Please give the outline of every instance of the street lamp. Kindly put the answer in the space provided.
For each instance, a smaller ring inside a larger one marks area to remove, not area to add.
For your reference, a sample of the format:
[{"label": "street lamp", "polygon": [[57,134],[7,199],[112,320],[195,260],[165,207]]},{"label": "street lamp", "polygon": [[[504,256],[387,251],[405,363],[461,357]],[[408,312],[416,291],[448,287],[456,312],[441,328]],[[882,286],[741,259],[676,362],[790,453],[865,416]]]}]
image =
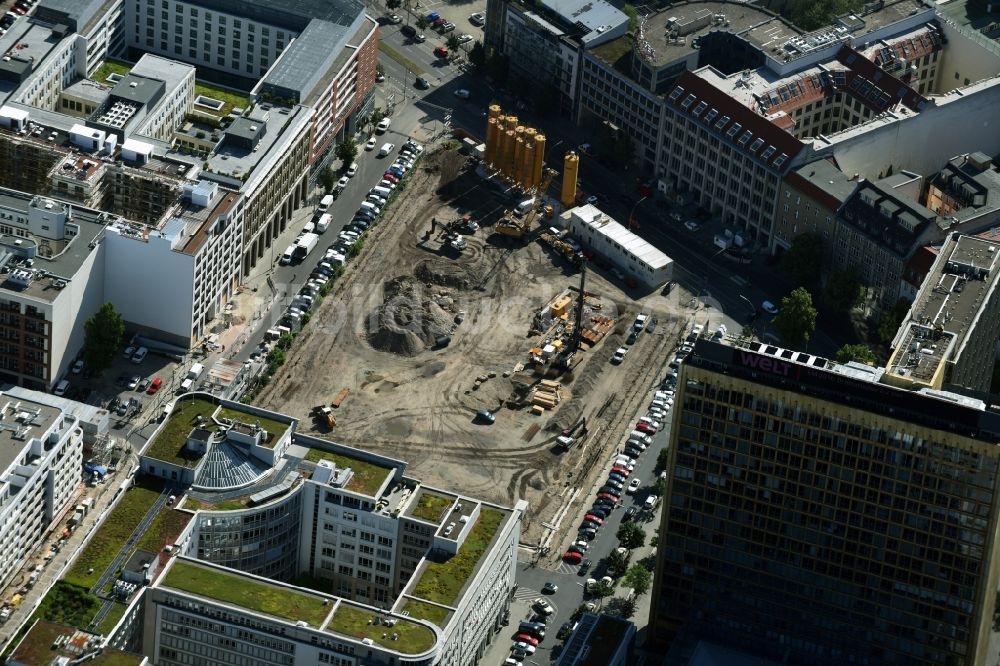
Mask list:
[{"label": "street lamp", "polygon": [[638,224],[636,223],[634,218],[634,214],[638,206],[644,201],[649,198],[649,195],[646,195],[641,198],[633,205],[631,210],[628,216],[628,229],[638,228]]},{"label": "street lamp", "polygon": [[739,298],[745,301],[750,308],[749,315],[752,321],[757,316],[757,312],[756,308],[751,301],[741,294],[738,294]]}]

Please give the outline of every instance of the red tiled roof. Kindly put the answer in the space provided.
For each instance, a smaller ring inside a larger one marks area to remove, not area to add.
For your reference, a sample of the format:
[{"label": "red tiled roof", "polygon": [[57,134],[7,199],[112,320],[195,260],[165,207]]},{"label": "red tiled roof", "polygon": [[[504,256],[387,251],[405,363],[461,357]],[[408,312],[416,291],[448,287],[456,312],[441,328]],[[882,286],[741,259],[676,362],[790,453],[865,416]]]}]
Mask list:
[{"label": "red tiled roof", "polygon": [[778,125],[741,103],[696,74],[689,71],[681,75],[666,97],[667,103],[677,113],[696,120],[713,134],[777,172],[784,173],[791,165],[795,157],[805,145]]},{"label": "red tiled roof", "polygon": [[885,110],[900,102],[914,112],[919,112],[927,100],[901,80],[881,68],[858,51],[844,43],[837,54],[837,60],[848,68],[846,91],[866,103],[877,111]]},{"label": "red tiled roof", "polygon": [[911,62],[923,56],[939,50],[942,44],[940,34],[935,30],[928,30],[914,36],[902,39],[892,44],[873,48],[868,51],[873,54],[872,60],[880,66],[889,61],[890,54],[898,60],[905,62]]},{"label": "red tiled roof", "polygon": [[902,278],[914,287],[919,288],[929,272],[939,252],[935,248],[928,246],[923,247],[918,248],[904,266]]}]

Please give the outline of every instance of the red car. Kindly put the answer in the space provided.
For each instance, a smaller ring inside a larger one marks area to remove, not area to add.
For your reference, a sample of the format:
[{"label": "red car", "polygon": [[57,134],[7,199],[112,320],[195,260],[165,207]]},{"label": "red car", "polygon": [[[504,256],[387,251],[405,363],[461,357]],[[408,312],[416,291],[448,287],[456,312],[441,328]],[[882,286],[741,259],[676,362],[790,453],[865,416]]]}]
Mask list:
[{"label": "red car", "polygon": [[516,635],[514,640],[524,642],[537,647],[539,643],[538,639],[528,634],[524,633],[519,633],[521,634]]},{"label": "red car", "polygon": [[598,498],[607,500],[614,504],[618,502],[618,498],[611,494],[606,492],[602,492],[597,495]]},{"label": "red car", "polygon": [[399,182],[399,177],[392,173],[386,172],[383,176],[383,178],[390,181],[390,182],[397,183]]},{"label": "red car", "polygon": [[449,54],[447,47],[441,46],[434,49],[434,55],[439,58],[447,58]]},{"label": "red car", "polygon": [[157,377],[152,380],[152,381],[147,389],[147,394],[155,394],[161,387],[163,382],[161,378]]},{"label": "red car", "polygon": [[634,428],[646,433],[653,434],[657,433],[657,429],[653,426],[645,422],[638,422]]},{"label": "red car", "polygon": [[582,561],[583,557],[581,553],[574,551],[567,551],[563,553],[562,559],[566,562],[572,564],[578,564]]},{"label": "red car", "polygon": [[619,474],[625,477],[629,476],[631,472],[626,468],[617,466],[612,468],[611,473]]},{"label": "red car", "polygon": [[585,521],[586,520],[592,521],[598,525],[603,525],[603,519],[595,514],[589,513],[584,516]]}]

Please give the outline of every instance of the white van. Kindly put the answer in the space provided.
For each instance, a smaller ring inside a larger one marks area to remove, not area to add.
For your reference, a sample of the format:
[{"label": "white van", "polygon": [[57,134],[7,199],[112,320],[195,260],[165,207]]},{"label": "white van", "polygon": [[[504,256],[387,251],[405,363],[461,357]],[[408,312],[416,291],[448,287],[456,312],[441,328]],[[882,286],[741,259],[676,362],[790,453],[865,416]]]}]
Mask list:
[{"label": "white van", "polygon": [[67,379],[63,379],[58,382],[53,391],[53,394],[57,396],[61,396],[65,395],[70,387],[70,383]]},{"label": "white van", "polygon": [[360,208],[368,209],[377,215],[380,213],[380,209],[377,205],[369,201],[365,201],[360,204]]},{"label": "white van", "polygon": [[296,246],[294,244],[287,247],[283,253],[279,261],[279,265],[287,265],[292,262]]},{"label": "white van", "polygon": [[317,208],[318,212],[322,213],[326,212],[328,208],[332,205],[334,199],[333,195],[325,195],[321,200]]},{"label": "white van", "polygon": [[332,216],[329,214],[322,214],[317,220],[315,224],[315,228],[316,232],[321,233],[325,232],[329,227],[332,221]]},{"label": "white van", "polygon": [[179,392],[184,393],[189,392],[193,385],[193,380],[189,378],[185,378],[181,383]]},{"label": "white van", "polygon": [[391,192],[390,188],[380,186],[376,186],[370,190],[370,194],[374,194],[386,199],[388,198]]},{"label": "white van", "polygon": [[391,154],[394,150],[394,144],[390,143],[386,143],[381,146],[378,155],[380,157],[385,157]]},{"label": "white van", "polygon": [[303,228],[302,233],[315,233],[316,229],[314,222],[310,221],[305,224]]},{"label": "white van", "polygon": [[535,202],[535,198],[530,198],[518,203],[514,210],[514,213],[519,216],[522,216],[529,212],[533,206]]}]

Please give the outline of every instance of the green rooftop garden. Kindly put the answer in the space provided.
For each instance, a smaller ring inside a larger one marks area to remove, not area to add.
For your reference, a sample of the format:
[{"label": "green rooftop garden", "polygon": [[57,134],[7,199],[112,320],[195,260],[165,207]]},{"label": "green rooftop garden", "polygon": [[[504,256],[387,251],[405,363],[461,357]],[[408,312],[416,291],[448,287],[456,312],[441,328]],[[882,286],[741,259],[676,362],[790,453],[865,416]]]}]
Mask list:
[{"label": "green rooftop garden", "polygon": [[89,625],[103,604],[103,601],[83,588],[69,583],[64,580],[59,580],[51,587],[32,616],[32,619],[42,619],[76,627],[85,627]]},{"label": "green rooftop garden", "polygon": [[160,512],[137,544],[137,549],[144,550],[155,553],[159,552],[168,544],[174,542],[193,517],[189,514],[179,511],[167,509]]},{"label": "green rooftop garden", "polygon": [[488,548],[499,527],[506,517],[504,512],[483,506],[480,515],[457,554],[441,562],[429,561],[419,579],[410,594],[444,605],[453,605],[465,584],[474,571],[480,559]]},{"label": "green rooftop garden", "polygon": [[378,465],[345,455],[317,449],[310,449],[305,459],[312,462],[318,462],[322,460],[327,460],[334,463],[339,468],[351,467],[353,473],[352,478],[345,484],[345,489],[372,497],[376,494],[388,475],[392,472],[391,468]]},{"label": "green rooftop garden", "polygon": [[127,604],[115,602],[109,612],[100,623],[95,630],[100,634],[107,637],[121,619],[127,609]]},{"label": "green rooftop garden", "polygon": [[89,590],[97,581],[125,544],[132,532],[153,505],[163,489],[155,480],[137,480],[136,484],[127,491],[101,526],[90,538],[86,546],[64,577],[65,582]]},{"label": "green rooftop garden", "polygon": [[439,524],[443,513],[454,504],[454,498],[446,497],[423,489],[414,503],[410,512],[411,516]]},{"label": "green rooftop garden", "polygon": [[619,71],[631,75],[628,58],[633,45],[631,36],[626,35],[596,47],[592,49],[592,53],[599,58]]},{"label": "green rooftop garden", "polygon": [[235,107],[246,109],[250,104],[250,97],[238,92],[219,87],[203,81],[196,81],[195,88],[195,98],[201,95],[223,102],[223,106],[219,111],[198,105],[193,106],[197,111],[221,117],[227,116]]},{"label": "green rooftop garden", "polygon": [[[35,665],[54,663],[55,658],[61,656],[72,660],[75,656],[70,652],[59,649],[53,649],[53,643],[58,637],[66,635],[69,630],[63,626],[46,622],[40,622],[32,627],[25,640],[16,648],[15,655],[17,662]],[[136,666],[144,660],[142,656],[114,650],[107,650],[106,652],[87,660],[87,665],[102,666]]]},{"label": "green rooftop garden", "polygon": [[423,601],[412,599],[407,599],[401,610],[408,612],[410,618],[424,620],[431,622],[439,627],[444,627],[447,619],[451,612],[449,609]]},{"label": "green rooftop garden", "polygon": [[184,504],[184,508],[192,510],[223,511],[237,510],[244,509],[248,507],[249,496],[230,500],[226,500],[216,503],[212,503],[191,497],[187,498]]},{"label": "green rooftop garden", "polygon": [[177,465],[185,466],[193,463],[193,459],[184,456],[182,450],[192,429],[196,427],[198,415],[202,416],[204,420],[201,427],[211,430],[215,428],[210,418],[218,406],[214,403],[200,398],[193,399],[178,399],[170,416],[143,455]]},{"label": "green rooftop garden", "polygon": [[330,610],[322,598],[277,585],[273,585],[182,561],[175,561],[161,585],[295,622],[304,621],[314,627],[320,627]]},{"label": "green rooftop garden", "polygon": [[271,449],[280,437],[291,424],[258,415],[222,407],[217,415],[218,418],[225,418],[244,423],[253,424],[258,424],[271,435],[269,441],[263,444]]},{"label": "green rooftop garden", "polygon": [[98,67],[91,78],[95,81],[104,85],[108,85],[113,86],[114,84],[108,80],[108,76],[112,74],[117,74],[124,76],[130,72],[132,65],[123,62],[111,60],[105,60]]},{"label": "green rooftop garden", "polygon": [[[430,649],[435,644],[435,636],[432,630],[425,626],[405,620],[400,620],[392,627],[373,624],[373,620],[379,615],[375,612],[340,603],[327,628],[329,632],[361,639],[368,638],[379,645],[409,655],[420,654]],[[396,640],[392,639],[393,635],[397,636]]]}]

